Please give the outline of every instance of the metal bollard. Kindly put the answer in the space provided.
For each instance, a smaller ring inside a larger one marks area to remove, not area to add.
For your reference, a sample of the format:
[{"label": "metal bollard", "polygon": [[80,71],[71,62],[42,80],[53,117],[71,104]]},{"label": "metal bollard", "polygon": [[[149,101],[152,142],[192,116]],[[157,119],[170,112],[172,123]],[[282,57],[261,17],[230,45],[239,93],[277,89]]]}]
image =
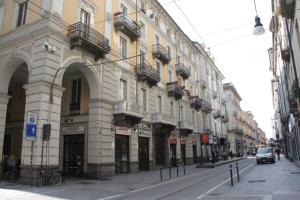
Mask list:
[{"label": "metal bollard", "polygon": [[171,180],[171,166],[169,166],[169,177]]},{"label": "metal bollard", "polygon": [[183,164],[183,166],[184,176],[186,173],[185,168],[185,164]]},{"label": "metal bollard", "polygon": [[237,174],[238,181],[240,181],[239,170],[238,166],[238,162],[236,162],[236,166]]},{"label": "metal bollard", "polygon": [[163,180],[162,173],[162,167],[160,167],[160,174],[161,182]]},{"label": "metal bollard", "polygon": [[232,164],[230,164],[230,172],[231,182],[231,186],[233,186],[233,177],[232,168]]},{"label": "metal bollard", "polygon": [[179,175],[179,168],[178,164],[176,165],[177,169],[177,178]]}]

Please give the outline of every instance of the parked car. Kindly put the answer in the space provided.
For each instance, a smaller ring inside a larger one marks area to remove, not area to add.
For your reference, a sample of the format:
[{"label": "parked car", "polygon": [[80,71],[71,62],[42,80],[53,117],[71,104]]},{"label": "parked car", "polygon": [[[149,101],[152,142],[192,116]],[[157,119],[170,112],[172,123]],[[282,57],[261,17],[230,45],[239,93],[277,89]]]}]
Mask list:
[{"label": "parked car", "polygon": [[266,148],[258,148],[257,151],[256,156],[256,160],[257,164],[259,164],[267,162],[275,163],[275,155],[272,150],[272,148],[268,147],[264,147]]}]

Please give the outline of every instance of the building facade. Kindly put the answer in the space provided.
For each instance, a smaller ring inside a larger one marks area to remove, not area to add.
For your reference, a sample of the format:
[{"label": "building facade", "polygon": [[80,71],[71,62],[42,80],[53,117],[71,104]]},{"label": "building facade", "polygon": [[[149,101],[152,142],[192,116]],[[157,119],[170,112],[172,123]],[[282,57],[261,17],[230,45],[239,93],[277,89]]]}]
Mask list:
[{"label": "building facade", "polygon": [[268,50],[270,61],[270,69],[273,75],[272,83],[273,105],[275,111],[274,116],[272,121],[273,125],[273,133],[276,145],[280,146],[286,157],[295,162],[299,167],[300,156],[300,148],[299,117],[299,74],[300,70],[299,66],[300,60],[299,40],[300,42],[299,19],[299,2],[295,1],[281,1],[277,0],[272,2],[272,18],[270,24],[270,30],[272,33],[272,47]]},{"label": "building facade", "polygon": [[[133,1],[129,0],[107,1],[78,0],[66,1],[48,0],[18,1],[1,0],[0,5],[0,74],[1,78],[0,89],[0,154],[3,164],[8,157],[12,157],[21,163],[21,176],[24,181],[34,178],[42,165],[60,169],[64,175],[98,177],[151,169],[162,166],[196,163],[200,156],[211,155],[212,150],[225,151],[224,140],[226,133],[224,123],[224,108],[222,102],[223,91],[222,82],[224,77],[202,45],[191,41],[157,1]],[[209,138],[206,144],[205,136]]]}]

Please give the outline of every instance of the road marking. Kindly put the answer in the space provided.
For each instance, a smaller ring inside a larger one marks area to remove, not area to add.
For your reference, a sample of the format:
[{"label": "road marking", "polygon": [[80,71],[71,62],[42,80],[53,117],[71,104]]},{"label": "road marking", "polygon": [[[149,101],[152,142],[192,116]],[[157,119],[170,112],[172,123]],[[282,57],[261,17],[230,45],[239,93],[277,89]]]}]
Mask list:
[{"label": "road marking", "polygon": [[[171,179],[164,182],[163,182],[149,186],[142,188],[134,190],[124,193],[116,195],[106,197],[98,199],[96,200],[107,200],[122,196],[132,193],[133,193],[145,190],[156,187],[167,184],[175,182],[179,180],[184,179],[189,177],[194,176],[198,174],[202,173],[202,171],[194,173],[184,176],[175,178],[176,179]],[[243,170],[240,171],[240,172],[241,173]]]},{"label": "road marking", "polygon": [[[204,193],[200,195],[196,198],[198,200],[203,198],[208,194],[215,190],[216,189],[230,180],[230,178],[228,178],[226,179],[220,183],[210,189]],[[254,162],[253,164],[251,164],[245,168],[240,171],[240,173],[242,173],[247,169],[255,164]],[[238,175],[236,174],[232,177],[236,177]]]}]

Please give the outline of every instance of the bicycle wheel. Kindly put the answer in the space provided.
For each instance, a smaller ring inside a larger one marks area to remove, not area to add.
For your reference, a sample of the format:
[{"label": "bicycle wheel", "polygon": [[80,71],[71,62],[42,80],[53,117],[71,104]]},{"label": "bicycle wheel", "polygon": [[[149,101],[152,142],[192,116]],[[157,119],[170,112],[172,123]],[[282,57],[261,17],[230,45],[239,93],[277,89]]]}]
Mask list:
[{"label": "bicycle wheel", "polygon": [[39,174],[36,179],[36,185],[37,187],[41,187],[43,184],[43,176],[40,174]]},{"label": "bicycle wheel", "polygon": [[61,182],[61,177],[60,173],[54,172],[56,173],[52,173],[54,174],[52,175],[50,180],[51,182],[51,184],[55,185],[59,185]]}]

